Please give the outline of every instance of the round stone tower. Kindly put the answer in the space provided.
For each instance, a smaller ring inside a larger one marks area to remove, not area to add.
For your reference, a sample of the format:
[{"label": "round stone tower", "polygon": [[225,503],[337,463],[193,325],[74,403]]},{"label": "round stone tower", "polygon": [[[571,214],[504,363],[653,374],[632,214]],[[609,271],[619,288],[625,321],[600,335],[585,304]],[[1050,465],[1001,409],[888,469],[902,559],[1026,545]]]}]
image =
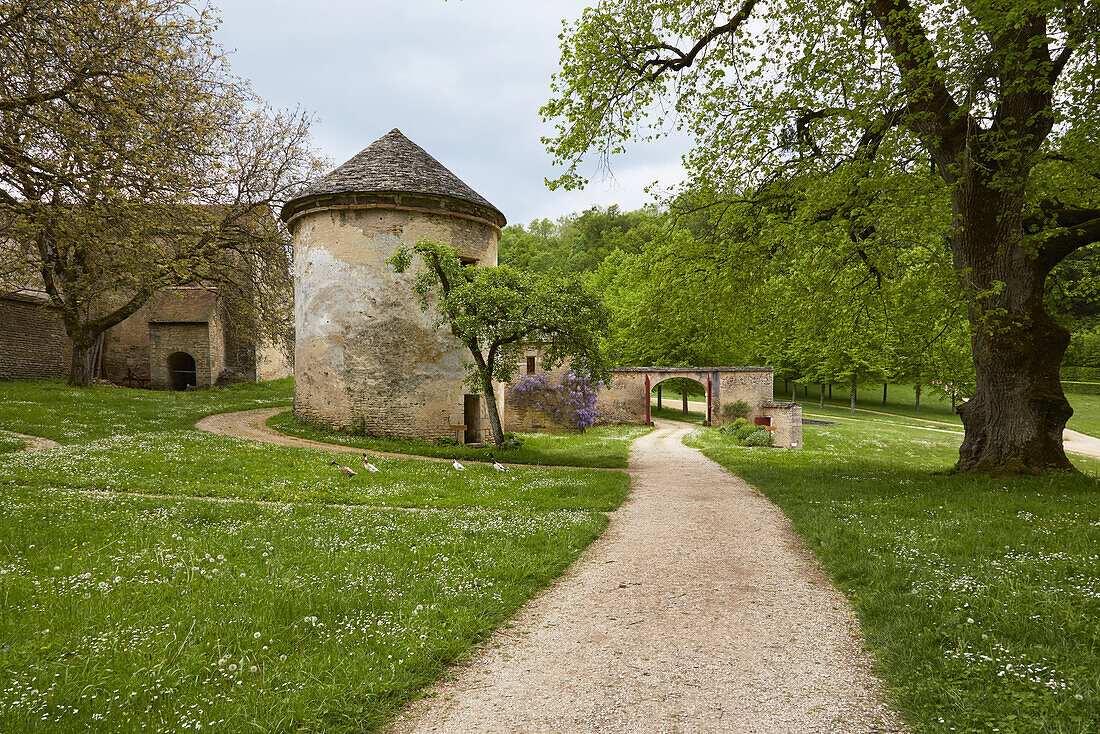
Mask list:
[{"label": "round stone tower", "polygon": [[480,440],[485,407],[462,386],[469,354],[445,326],[435,327],[436,312],[422,312],[411,289],[412,273],[398,274],[385,262],[401,243],[413,244],[422,237],[450,244],[471,265],[496,266],[498,240],[506,220],[502,213],[396,128],[288,202],[280,214],[293,235],[295,279],[295,415],[301,419],[331,427],[361,429],[369,434],[414,437],[458,437],[469,441]]}]

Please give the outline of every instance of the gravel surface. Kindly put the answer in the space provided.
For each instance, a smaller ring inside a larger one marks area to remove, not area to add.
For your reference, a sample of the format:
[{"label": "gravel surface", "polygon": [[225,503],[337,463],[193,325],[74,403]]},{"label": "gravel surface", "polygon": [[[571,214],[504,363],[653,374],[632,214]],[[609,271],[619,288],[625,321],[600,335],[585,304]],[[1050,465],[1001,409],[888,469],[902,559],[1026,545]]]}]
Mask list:
[{"label": "gravel surface", "polygon": [[42,437],[19,433],[5,430],[0,432],[10,435],[13,435],[26,441],[26,446],[19,451],[27,452],[47,450],[61,446],[58,442]]},{"label": "gravel surface", "polygon": [[495,634],[465,665],[401,715],[391,728],[392,734],[435,732],[726,732],[792,733],[901,731],[892,712],[882,704],[881,683],[872,675],[851,610],[781,513],[756,490],[679,440],[690,428],[659,422],[660,429],[635,441],[630,463],[633,480],[631,498],[613,515],[609,528],[564,577],[520,612],[512,627]]}]

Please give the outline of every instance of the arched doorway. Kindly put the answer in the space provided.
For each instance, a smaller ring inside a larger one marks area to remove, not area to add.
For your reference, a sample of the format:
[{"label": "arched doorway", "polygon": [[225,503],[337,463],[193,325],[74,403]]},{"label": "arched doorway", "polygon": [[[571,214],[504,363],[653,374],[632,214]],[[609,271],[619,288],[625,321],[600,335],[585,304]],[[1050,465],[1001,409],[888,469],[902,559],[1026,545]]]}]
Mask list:
[{"label": "arched doorway", "polygon": [[650,380],[651,390],[649,398],[656,401],[653,407],[667,411],[672,410],[683,413],[683,420],[689,420],[688,413],[698,414],[694,421],[709,422],[708,384],[693,374],[683,374],[663,375],[657,374]]},{"label": "arched doorway", "polygon": [[169,355],[167,359],[167,364],[171,389],[176,390],[184,390],[197,384],[196,375],[196,364],[194,358],[186,352],[176,352]]}]

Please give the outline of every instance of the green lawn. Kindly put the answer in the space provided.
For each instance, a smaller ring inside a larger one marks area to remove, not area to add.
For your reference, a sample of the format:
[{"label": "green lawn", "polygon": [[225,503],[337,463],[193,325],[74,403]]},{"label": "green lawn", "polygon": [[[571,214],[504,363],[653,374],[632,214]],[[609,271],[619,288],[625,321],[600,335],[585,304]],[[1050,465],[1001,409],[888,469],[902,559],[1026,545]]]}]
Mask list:
[{"label": "green lawn", "polygon": [[[922,393],[920,409],[914,407],[914,391],[911,385],[889,385],[886,406],[882,405],[882,389],[881,385],[861,387],[857,394],[857,408],[876,411],[882,411],[907,416],[962,424],[959,416],[951,410],[950,400],[926,388]],[[1066,396],[1075,411],[1068,424],[1069,428],[1100,438],[1100,395],[1066,392]],[[804,397],[804,389],[800,384],[797,401],[802,403],[805,413],[821,412],[819,405],[819,388],[815,385],[808,386],[808,397]],[[849,406],[849,397],[845,389],[834,385],[832,400],[826,398],[826,407],[841,408],[847,413]],[[781,380],[776,384],[775,400],[790,400],[790,391],[783,391],[783,384]]]},{"label": "green lawn", "polygon": [[687,441],[752,484],[783,509],[809,547],[815,551],[855,607],[879,671],[892,690],[891,699],[916,732],[1088,732],[1100,725],[1100,577],[1100,462],[1075,456],[1075,463],[1092,476],[1061,475],[1039,479],[996,479],[935,475],[953,465],[960,436],[857,413],[858,420],[804,428],[804,449],[796,451],[741,447],[716,430],[698,429]]},{"label": "green lawn", "polygon": [[288,403],[290,385],[286,382],[178,394],[105,388],[74,390],[55,383],[0,383],[0,427],[53,437],[67,445],[51,451],[0,455],[0,732],[172,732],[202,728],[224,731],[375,732],[392,714],[560,572],[607,526],[606,514],[626,497],[629,479],[622,471],[526,468],[500,473],[476,462],[460,474],[447,463],[378,458],[379,473],[345,477],[328,463],[334,458],[360,468],[359,456],[260,444],[196,431],[193,422],[206,413]]},{"label": "green lawn", "polygon": [[280,432],[313,440],[362,448],[366,450],[449,458],[456,454],[462,460],[485,461],[489,452],[502,462],[520,464],[620,468],[626,468],[630,444],[651,429],[643,426],[603,426],[589,429],[582,433],[547,433],[519,434],[524,440],[519,449],[501,449],[493,446],[479,447],[392,437],[372,437],[330,430],[296,419],[289,410],[271,417],[266,424]]},{"label": "green lawn", "polygon": [[[470,462],[464,472],[455,471],[449,463],[383,458],[373,459],[380,473],[365,472],[359,455],[269,445],[197,431],[172,430],[118,436],[64,447],[50,452],[23,453],[0,458],[0,484],[285,501],[424,507],[483,507],[530,510],[576,509],[606,511],[616,508],[626,496],[629,480],[623,472],[577,469],[516,468],[506,472],[495,472],[490,465]],[[359,471],[358,477],[346,477],[329,464],[334,459]]]},{"label": "green lawn", "polygon": [[293,390],[292,378],[261,383],[245,383],[221,389],[177,392],[138,390],[107,386],[76,390],[57,380],[18,382],[14,381],[0,382],[0,428],[51,439],[63,444],[78,443],[117,435],[174,429],[192,429],[198,419],[214,413],[291,404]]},{"label": "green lawn", "polygon": [[681,407],[667,407],[669,403],[665,403],[661,408],[657,408],[655,404],[651,406],[651,414],[653,418],[663,419],[693,423],[701,425],[704,421],[705,417],[704,413],[692,411],[685,414]]},{"label": "green lawn", "polygon": [[22,450],[26,445],[25,440],[17,436],[6,433],[0,432],[0,454]]}]

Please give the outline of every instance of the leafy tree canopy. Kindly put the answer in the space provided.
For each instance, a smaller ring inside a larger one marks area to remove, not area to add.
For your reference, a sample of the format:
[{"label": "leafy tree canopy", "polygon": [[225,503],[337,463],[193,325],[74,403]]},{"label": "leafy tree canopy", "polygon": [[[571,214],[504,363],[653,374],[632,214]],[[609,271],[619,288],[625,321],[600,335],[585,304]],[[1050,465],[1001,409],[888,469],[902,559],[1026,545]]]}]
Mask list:
[{"label": "leafy tree canopy", "polygon": [[472,358],[466,382],[485,397],[495,442],[499,445],[505,441],[493,383],[511,381],[525,345],[534,342],[543,346],[542,365],[548,369],[568,361],[573,371],[595,382],[606,378],[607,365],[599,338],[607,317],[601,302],[578,277],[522,271],[507,266],[480,267],[463,264],[453,247],[424,238],[411,247],[403,245],[387,260],[398,273],[413,272],[411,287],[424,311],[434,310],[439,314],[437,325],[449,327],[454,336],[470,351]]},{"label": "leafy tree canopy", "polygon": [[870,249],[898,239],[880,215],[888,202],[927,199],[930,230],[944,240],[967,305],[976,380],[975,396],[960,408],[966,432],[958,466],[959,471],[1036,473],[1070,467],[1059,438],[1071,410],[1062,393],[1057,372],[1069,338],[1044,308],[1044,294],[1048,273],[1069,254],[1100,239],[1097,128],[1100,11],[1094,3],[1047,0],[946,0],[934,3],[905,0],[602,0],[566,29],[554,94],[542,112],[558,126],[547,144],[564,171],[551,186],[580,186],[579,162],[592,151],[608,159],[634,140],[686,129],[697,143],[686,157],[692,190],[722,208],[762,207],[781,218],[813,214],[812,225],[831,225],[870,259]]}]

